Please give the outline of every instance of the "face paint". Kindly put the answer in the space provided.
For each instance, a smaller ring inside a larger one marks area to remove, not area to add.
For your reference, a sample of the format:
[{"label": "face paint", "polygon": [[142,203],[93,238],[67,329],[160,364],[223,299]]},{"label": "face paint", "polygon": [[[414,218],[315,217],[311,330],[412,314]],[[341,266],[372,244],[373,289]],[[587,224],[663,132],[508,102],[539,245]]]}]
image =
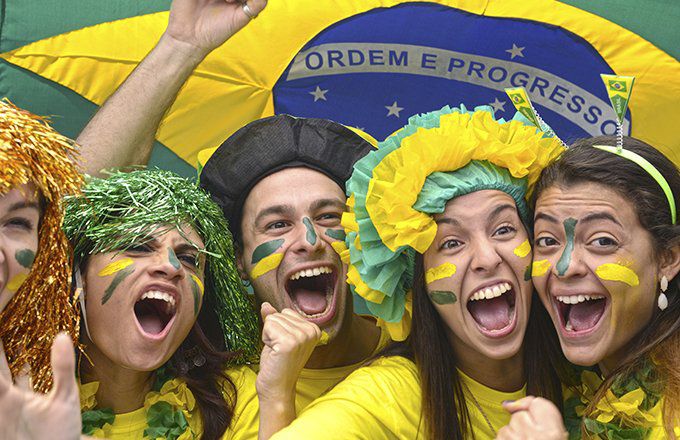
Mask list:
[{"label": "face paint", "polygon": [[532,267],[531,272],[532,277],[537,277],[544,276],[548,271],[551,265],[550,261],[546,259],[545,260],[535,261],[532,263]]},{"label": "face paint", "polygon": [[326,331],[322,331],[321,334],[321,336],[316,346],[320,346],[327,345],[329,341],[329,336],[327,332]]},{"label": "face paint", "polygon": [[639,285],[639,279],[636,273],[632,270],[624,265],[612,263],[606,263],[597,267],[595,272],[598,277],[604,280],[622,282],[632,287]]},{"label": "face paint", "polygon": [[194,301],[194,311],[196,317],[199,312],[200,308],[201,300],[204,294],[204,286],[200,279],[195,275],[192,274],[191,277],[192,284],[191,284]]},{"label": "face paint", "polygon": [[169,262],[172,266],[174,268],[178,271],[181,265],[173,249],[169,247],[168,250],[168,254]]},{"label": "face paint", "polygon": [[453,304],[457,302],[457,298],[454,292],[448,291],[430,291],[429,295],[433,302],[439,305]]},{"label": "face paint", "polygon": [[255,280],[264,274],[276,268],[281,262],[283,258],[283,254],[273,254],[267,257],[266,257],[259,261],[253,269],[250,274],[251,280]]},{"label": "face paint", "polygon": [[306,237],[307,242],[311,245],[315,245],[315,244],[317,240],[317,235],[315,230],[312,224],[310,219],[308,217],[304,217],[303,220],[304,225],[305,225],[307,230]]},{"label": "face paint", "polygon": [[345,234],[344,230],[338,229],[328,229],[325,231],[325,235],[336,240],[340,240],[344,241],[346,237],[346,232]]},{"label": "face paint", "polygon": [[525,268],[524,275],[524,280],[526,281],[530,281],[532,277],[532,264],[530,264]]},{"label": "face paint", "polygon": [[531,251],[531,246],[528,239],[521,244],[516,248],[514,250],[514,254],[519,257],[522,258],[526,257]]},{"label": "face paint", "polygon": [[98,274],[98,276],[103,277],[109,276],[120,271],[133,264],[133,260],[130,258],[126,258],[113,262],[109,264],[101,270]]},{"label": "face paint", "polygon": [[564,250],[560,258],[557,263],[556,268],[559,276],[563,276],[566,272],[571,262],[571,257],[573,252],[574,246],[574,233],[577,220],[573,218],[566,218],[563,223],[567,242],[565,246]]},{"label": "face paint", "polygon": [[257,264],[261,260],[272,255],[273,253],[281,247],[285,240],[283,239],[278,239],[276,240],[268,241],[256,247],[253,252],[251,260],[251,264]]},{"label": "face paint", "polygon": [[33,250],[29,249],[24,249],[20,250],[16,250],[15,257],[18,263],[25,268],[31,268],[35,258],[35,254]]},{"label": "face paint", "polygon": [[133,267],[126,267],[123,269],[118,271],[118,272],[107,289],[106,290],[101,302],[102,306],[110,299],[117,286],[128,276],[134,272],[135,268]]},{"label": "face paint", "polygon": [[16,292],[28,277],[28,273],[20,273],[10,280],[6,287],[10,292]]},{"label": "face paint", "polygon": [[449,263],[445,263],[441,265],[430,269],[426,271],[425,276],[425,281],[427,285],[437,280],[447,278],[455,274],[456,272],[456,265]]}]

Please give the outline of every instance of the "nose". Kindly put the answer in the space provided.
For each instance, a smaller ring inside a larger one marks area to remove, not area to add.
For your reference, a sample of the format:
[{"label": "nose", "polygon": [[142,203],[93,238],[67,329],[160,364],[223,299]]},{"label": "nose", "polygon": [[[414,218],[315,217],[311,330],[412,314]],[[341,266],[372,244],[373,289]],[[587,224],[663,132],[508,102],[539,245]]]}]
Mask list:
[{"label": "nose", "polygon": [[474,272],[493,272],[501,263],[503,261],[494,244],[487,240],[477,240],[476,244],[473,248],[473,254],[471,262],[471,267]]},{"label": "nose", "polygon": [[318,252],[322,249],[324,240],[319,235],[313,222],[309,217],[304,217],[301,222],[296,228],[296,241],[295,250],[299,253],[314,253]]},{"label": "nose", "polygon": [[181,279],[185,277],[185,272],[177,256],[172,248],[170,246],[164,250],[160,249],[151,257],[151,262],[148,269],[152,275],[163,277],[170,280],[175,279]]},{"label": "nose", "polygon": [[587,271],[587,268],[583,261],[582,254],[582,249],[572,243],[568,242],[554,267],[552,271],[554,275],[560,278],[580,277],[585,275]]}]

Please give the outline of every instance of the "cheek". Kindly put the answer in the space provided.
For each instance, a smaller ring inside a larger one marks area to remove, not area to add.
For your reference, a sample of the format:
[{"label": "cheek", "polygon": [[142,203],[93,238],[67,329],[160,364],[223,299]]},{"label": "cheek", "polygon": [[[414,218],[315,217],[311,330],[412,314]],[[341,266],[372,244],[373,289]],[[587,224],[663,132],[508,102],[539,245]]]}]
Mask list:
[{"label": "cheek", "polygon": [[253,282],[264,275],[276,269],[282,262],[284,254],[285,241],[283,238],[265,242],[260,244],[254,248],[250,255],[246,254],[245,261],[247,265],[249,277]]}]

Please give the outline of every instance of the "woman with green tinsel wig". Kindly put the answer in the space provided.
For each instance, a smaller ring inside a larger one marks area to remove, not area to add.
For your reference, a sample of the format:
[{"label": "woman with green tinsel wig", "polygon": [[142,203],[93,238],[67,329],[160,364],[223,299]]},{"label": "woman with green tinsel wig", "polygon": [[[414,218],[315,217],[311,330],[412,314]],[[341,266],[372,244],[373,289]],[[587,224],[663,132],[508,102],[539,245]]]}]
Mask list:
[{"label": "woman with green tinsel wig", "polygon": [[167,171],[138,170],[130,173],[117,172],[105,179],[89,179],[81,197],[68,198],[64,228],[73,246],[76,294],[81,303],[83,327],[81,334],[85,355],[80,361],[81,405],[84,434],[115,439],[164,438],[169,439],[213,439],[257,435],[239,432],[240,421],[249,426],[258,425],[244,421],[258,415],[247,404],[254,395],[255,374],[246,366],[239,367],[257,355],[259,334],[256,317],[237,274],[230,234],[221,211],[196,184]]}]

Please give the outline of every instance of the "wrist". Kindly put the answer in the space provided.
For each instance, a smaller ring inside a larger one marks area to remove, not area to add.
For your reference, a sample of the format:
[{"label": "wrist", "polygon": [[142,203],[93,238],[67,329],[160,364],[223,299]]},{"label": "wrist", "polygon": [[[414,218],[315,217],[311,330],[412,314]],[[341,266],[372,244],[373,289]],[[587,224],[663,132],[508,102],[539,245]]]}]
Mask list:
[{"label": "wrist", "polygon": [[172,60],[191,68],[192,70],[201,63],[210,52],[209,50],[183,40],[177,39],[167,32],[162,34],[162,35],[156,47],[157,50],[165,54]]}]

